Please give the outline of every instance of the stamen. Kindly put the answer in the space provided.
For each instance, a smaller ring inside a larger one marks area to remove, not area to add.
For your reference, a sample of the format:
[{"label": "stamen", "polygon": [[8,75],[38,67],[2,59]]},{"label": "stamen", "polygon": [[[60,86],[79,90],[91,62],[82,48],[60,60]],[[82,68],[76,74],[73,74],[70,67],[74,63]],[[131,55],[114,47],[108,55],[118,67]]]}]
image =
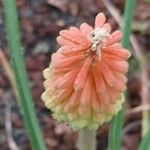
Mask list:
[{"label": "stamen", "polygon": [[100,28],[96,27],[93,31],[91,31],[89,35],[88,36],[88,37],[90,40],[92,44],[91,49],[94,53],[95,51],[98,56],[100,60],[101,57],[101,48],[104,48],[106,43],[107,38],[110,36],[109,31],[110,33],[110,29],[106,28]]}]

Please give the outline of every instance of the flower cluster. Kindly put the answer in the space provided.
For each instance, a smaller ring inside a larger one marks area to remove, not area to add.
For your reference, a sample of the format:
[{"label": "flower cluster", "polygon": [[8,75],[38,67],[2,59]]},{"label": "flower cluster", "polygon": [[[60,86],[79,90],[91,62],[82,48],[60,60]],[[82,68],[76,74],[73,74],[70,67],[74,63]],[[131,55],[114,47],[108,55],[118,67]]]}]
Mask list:
[{"label": "flower cluster", "polygon": [[109,121],[121,108],[123,101],[123,93],[125,89],[125,85],[127,81],[125,74],[128,69],[128,64],[126,60],[130,57],[130,52],[127,50],[121,47],[120,41],[123,34],[118,30],[111,33],[111,27],[109,23],[105,23],[107,19],[103,13],[99,13],[95,19],[95,24],[94,28],[86,23],[82,23],[79,28],[71,27],[67,30],[62,30],[57,38],[57,42],[61,47],[57,52],[53,54],[49,67],[44,70],[44,76],[45,80],[44,84],[45,90],[42,95],[42,99],[46,107],[52,110],[55,118],[59,121],[63,121],[69,123],[73,129],[87,128],[90,129],[96,129],[99,125]]}]

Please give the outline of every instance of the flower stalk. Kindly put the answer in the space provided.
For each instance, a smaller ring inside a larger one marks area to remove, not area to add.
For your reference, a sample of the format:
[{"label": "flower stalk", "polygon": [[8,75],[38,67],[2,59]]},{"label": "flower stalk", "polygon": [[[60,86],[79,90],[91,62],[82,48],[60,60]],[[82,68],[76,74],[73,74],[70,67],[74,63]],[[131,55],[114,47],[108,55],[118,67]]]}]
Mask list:
[{"label": "flower stalk", "polygon": [[95,150],[96,148],[96,131],[94,130],[90,130],[83,128],[84,129],[80,129],[79,132],[79,139],[78,143],[79,145],[78,144],[79,150]]}]

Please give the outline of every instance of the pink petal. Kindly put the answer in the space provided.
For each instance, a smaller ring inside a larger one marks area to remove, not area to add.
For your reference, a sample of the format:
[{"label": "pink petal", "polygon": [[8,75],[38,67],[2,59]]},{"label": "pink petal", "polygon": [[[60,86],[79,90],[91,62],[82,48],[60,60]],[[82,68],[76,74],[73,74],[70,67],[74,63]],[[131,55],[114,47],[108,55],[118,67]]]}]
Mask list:
[{"label": "pink petal", "polygon": [[71,96],[70,98],[64,107],[65,112],[70,112],[74,111],[74,109],[78,106],[80,101],[79,102],[81,95],[81,91],[74,91]]},{"label": "pink petal", "polygon": [[102,27],[106,20],[106,18],[104,14],[102,13],[100,13],[96,16],[95,21],[95,27],[100,27],[98,28]]},{"label": "pink petal", "polygon": [[117,79],[124,82],[125,84],[127,81],[127,79],[125,75],[118,72],[114,72],[114,76],[115,76],[117,81]]},{"label": "pink petal", "polygon": [[73,89],[71,85],[70,87],[63,89],[60,90],[57,96],[59,98],[57,99],[64,100],[68,99],[69,96],[70,98],[71,93],[72,95]]},{"label": "pink petal", "polygon": [[[96,90],[94,86],[92,86],[91,91],[91,102],[92,108],[95,112],[99,112],[100,110],[100,105],[97,93],[96,94]],[[94,83],[93,82],[93,84],[94,84]]]},{"label": "pink petal", "polygon": [[115,80],[115,78],[111,70],[107,65],[103,63],[103,64],[100,65],[99,69],[102,75],[105,80],[105,81],[107,84],[107,85],[111,87],[114,86]]},{"label": "pink petal", "polygon": [[[113,60],[120,61],[124,60],[122,58],[116,55],[114,55],[110,53],[103,53],[103,59],[102,57],[103,60],[107,59],[108,61],[108,59]],[[126,60],[126,59],[125,58],[125,60]]]},{"label": "pink petal", "polygon": [[125,61],[120,61],[110,60],[105,58],[105,63],[114,71],[116,71],[122,73],[126,73],[128,68],[128,63]]},{"label": "pink petal", "polygon": [[100,103],[102,107],[103,105],[103,108],[105,104],[106,105],[110,103],[110,98],[108,93],[106,92],[100,95],[98,95],[99,97]]},{"label": "pink petal", "polygon": [[110,104],[115,104],[117,100],[118,100],[120,96],[120,92],[117,91],[113,88],[108,88],[108,93],[110,97]]},{"label": "pink petal", "polygon": [[79,69],[77,68],[73,70],[72,70],[64,75],[65,76],[59,77],[60,78],[56,79],[55,84],[56,84],[58,88],[66,88],[72,85],[76,77],[78,72],[79,72]]},{"label": "pink petal", "polygon": [[86,39],[85,37],[80,35],[74,34],[73,33],[68,31],[69,30],[62,30],[61,32],[60,30],[60,35],[66,39],[76,44],[82,44],[80,45],[85,44],[87,45],[88,48],[90,44],[88,40],[87,41],[87,37]]},{"label": "pink petal", "polygon": [[102,76],[99,72],[97,68],[98,67],[93,66],[92,71],[94,80],[97,93],[100,94],[100,95],[105,93],[107,89],[106,90],[106,86],[104,80]]},{"label": "pink petal", "polygon": [[87,36],[93,29],[90,25],[86,23],[82,23],[80,26],[80,30],[84,36]]},{"label": "pink petal", "polygon": [[81,69],[77,76],[77,77],[74,83],[74,89],[77,90],[81,90],[84,86],[86,79],[87,76],[91,65],[92,64],[92,60],[88,58],[84,61],[84,64],[83,64]]},{"label": "pink petal", "polygon": [[78,28],[76,27],[70,27],[69,30],[71,32],[74,34],[81,35],[82,37],[82,34]]},{"label": "pink petal", "polygon": [[[62,46],[58,51],[65,55],[69,55],[70,56],[74,55],[84,52],[86,52],[86,50],[83,45],[77,45],[75,46]],[[79,52],[80,53],[78,53],[78,52]]]},{"label": "pink petal", "polygon": [[119,80],[116,80],[114,88],[116,90],[119,92],[121,92],[125,91],[125,89],[126,87],[124,82],[118,79]]},{"label": "pink petal", "polygon": [[103,51],[105,52],[113,55],[117,55],[116,56],[121,58],[124,59],[128,59],[130,57],[130,53],[127,49],[121,48],[116,48],[116,47],[112,45],[113,46],[108,47]]},{"label": "pink petal", "polygon": [[106,45],[111,45],[112,44],[120,41],[122,37],[122,31],[121,33],[118,29],[117,31],[114,31],[110,36],[107,41]]},{"label": "pink petal", "polygon": [[109,33],[111,30],[111,25],[109,23],[105,23],[102,27]]},{"label": "pink petal", "polygon": [[66,39],[62,38],[64,37],[58,36],[56,39],[57,43],[61,46],[70,45],[75,45],[75,43]]},{"label": "pink petal", "polygon": [[63,58],[57,61],[51,62],[53,63],[53,67],[54,66],[58,69],[59,68],[68,67],[76,63],[79,63],[82,59],[83,61],[84,55],[85,54],[81,54],[77,55],[69,57]]},{"label": "pink petal", "polygon": [[89,77],[89,75],[88,75],[85,82],[82,92],[80,100],[80,105],[89,106],[90,105],[91,93],[91,83]]}]

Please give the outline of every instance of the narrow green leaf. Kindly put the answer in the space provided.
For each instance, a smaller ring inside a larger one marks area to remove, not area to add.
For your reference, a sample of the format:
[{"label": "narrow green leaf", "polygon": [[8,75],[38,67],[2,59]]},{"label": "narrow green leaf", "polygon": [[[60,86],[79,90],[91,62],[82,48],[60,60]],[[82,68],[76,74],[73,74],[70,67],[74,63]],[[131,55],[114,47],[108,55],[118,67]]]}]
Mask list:
[{"label": "narrow green leaf", "polygon": [[124,110],[122,108],[121,110],[118,114],[117,116],[112,119],[109,131],[109,146],[108,150],[120,150],[121,148],[120,149],[121,145],[121,139],[120,141],[121,137],[121,132],[123,124],[123,114]]},{"label": "narrow green leaf", "polygon": [[131,32],[132,28],[132,22],[134,10],[136,0],[126,0],[124,14],[124,18],[123,29],[123,33],[122,46],[126,48],[130,48],[130,44],[129,39],[130,41],[130,35],[132,31]]},{"label": "narrow green leaf", "polygon": [[17,84],[17,88],[19,93],[20,100],[19,103],[23,117],[28,133],[31,144],[33,150],[46,150],[46,148],[43,140],[42,135],[38,122],[36,115],[32,98],[31,93],[31,89],[29,88],[29,84],[23,56],[23,50],[21,44],[19,29],[18,17],[17,12],[16,4],[16,0],[3,0],[4,8],[5,22],[7,34],[8,42],[12,64],[13,70],[14,68],[14,73]]},{"label": "narrow green leaf", "polygon": [[146,133],[144,137],[143,137],[139,147],[139,150],[150,150],[150,128],[149,131],[148,130],[147,135]]},{"label": "narrow green leaf", "polygon": [[[109,131],[109,136],[108,149],[111,150],[121,150],[121,144],[122,136],[121,132],[123,127],[123,120],[124,108],[122,108],[122,110],[112,119]],[[124,15],[123,33],[122,46],[126,48],[129,48],[130,46],[129,38],[131,33],[132,22],[134,9],[135,4],[135,0],[126,0]],[[127,97],[127,90],[125,93],[125,97]]]}]

